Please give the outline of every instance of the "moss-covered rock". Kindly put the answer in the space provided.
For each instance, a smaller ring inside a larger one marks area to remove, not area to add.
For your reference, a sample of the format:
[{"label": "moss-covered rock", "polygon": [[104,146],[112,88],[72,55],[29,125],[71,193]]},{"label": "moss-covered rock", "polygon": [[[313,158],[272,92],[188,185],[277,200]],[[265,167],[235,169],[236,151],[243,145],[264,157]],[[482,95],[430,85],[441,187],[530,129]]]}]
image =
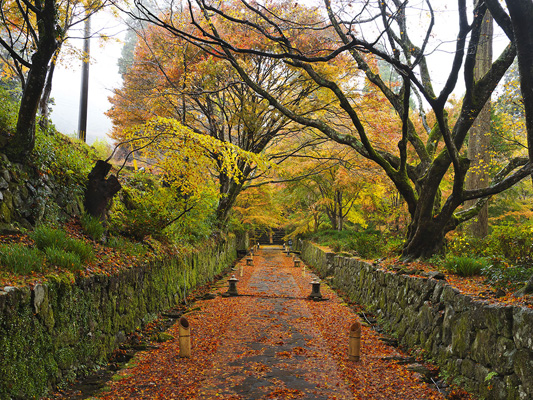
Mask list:
[{"label": "moss-covered rock", "polygon": [[0,291],[0,348],[2,352],[2,361],[0,365],[0,376],[9,378],[0,380],[0,399],[19,398],[39,398],[53,388],[61,387],[74,379],[79,375],[93,370],[103,363],[123,340],[125,336],[153,320],[162,311],[182,300],[184,293],[178,285],[184,278],[189,291],[194,285],[206,283],[232,264],[236,256],[235,241],[232,236],[226,242],[204,246],[201,252],[193,252],[178,260],[158,260],[149,265],[133,267],[113,276],[93,276],[72,281],[70,276],[50,276],[47,284],[37,285],[32,290],[12,288]]}]

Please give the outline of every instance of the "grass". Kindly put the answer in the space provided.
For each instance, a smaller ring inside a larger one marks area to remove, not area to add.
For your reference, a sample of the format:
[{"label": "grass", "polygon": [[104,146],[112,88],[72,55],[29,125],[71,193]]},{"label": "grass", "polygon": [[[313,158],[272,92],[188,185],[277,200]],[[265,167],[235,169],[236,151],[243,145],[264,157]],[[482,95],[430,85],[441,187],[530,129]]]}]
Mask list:
[{"label": "grass", "polygon": [[30,236],[34,241],[37,248],[44,252],[51,248],[61,250],[68,253],[72,253],[78,257],[82,263],[92,260],[94,257],[94,252],[91,245],[81,240],[68,237],[65,231],[63,230],[47,226],[41,225],[34,230],[30,235]]},{"label": "grass", "polygon": [[5,268],[11,272],[19,274],[29,274],[32,272],[41,272],[45,263],[43,254],[39,250],[28,247],[22,244],[5,244],[0,246],[0,262]]},{"label": "grass", "polygon": [[99,219],[92,216],[90,214],[84,213],[80,220],[84,232],[88,235],[94,240],[98,242],[102,241],[105,231],[104,227],[102,223]]},{"label": "grass", "polygon": [[446,259],[444,263],[444,268],[448,271],[463,277],[467,277],[481,275],[482,271],[487,265],[486,259],[461,256],[453,256]]},{"label": "grass", "polygon": [[48,247],[45,251],[47,263],[51,266],[54,266],[72,271],[80,270],[83,266],[80,258],[77,254],[53,247]]},{"label": "grass", "polygon": [[65,248],[68,237],[65,231],[48,226],[42,225],[34,229],[30,236],[34,241],[37,248],[43,251],[49,247],[61,248]]},{"label": "grass", "polygon": [[107,242],[107,246],[118,250],[128,255],[135,256],[141,256],[147,253],[147,249],[143,244],[139,243],[133,242],[123,237],[117,236],[111,236]]}]

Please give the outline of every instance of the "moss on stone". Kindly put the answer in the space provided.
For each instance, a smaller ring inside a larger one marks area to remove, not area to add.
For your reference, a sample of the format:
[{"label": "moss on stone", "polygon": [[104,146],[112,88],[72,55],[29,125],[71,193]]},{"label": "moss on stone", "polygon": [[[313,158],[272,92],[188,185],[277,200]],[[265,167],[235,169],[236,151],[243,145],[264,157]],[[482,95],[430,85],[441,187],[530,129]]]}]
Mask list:
[{"label": "moss on stone", "polygon": [[[128,334],[157,317],[157,313],[174,305],[176,289],[180,281],[186,279],[188,289],[213,277],[213,272],[228,266],[219,260],[233,260],[237,257],[233,242],[222,247],[227,254],[218,255],[216,247],[206,249],[195,258],[189,255],[184,260],[157,262],[150,266],[133,268],[111,278],[105,276],[85,278],[75,283],[71,275],[50,276],[46,285],[46,296],[39,304],[35,314],[30,289],[16,290],[2,296],[3,312],[0,316],[0,347],[3,351],[3,361],[0,365],[0,376],[10,378],[0,380],[0,398],[40,398],[53,387],[61,387],[74,379],[76,375],[92,370],[105,361],[120,342],[118,333]],[[196,267],[192,269],[190,262],[196,263]],[[183,271],[187,271],[185,279]]]}]

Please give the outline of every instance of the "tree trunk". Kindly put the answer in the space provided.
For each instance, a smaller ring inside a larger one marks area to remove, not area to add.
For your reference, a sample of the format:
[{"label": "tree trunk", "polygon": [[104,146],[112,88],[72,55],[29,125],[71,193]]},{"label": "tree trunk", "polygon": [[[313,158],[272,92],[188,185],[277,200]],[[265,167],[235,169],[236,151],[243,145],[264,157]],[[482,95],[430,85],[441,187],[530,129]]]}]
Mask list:
[{"label": "tree trunk", "polygon": [[108,179],[106,177],[113,165],[99,159],[96,164],[88,175],[88,182],[85,194],[85,207],[88,214],[98,218],[103,222],[106,218],[106,214],[109,203],[115,194],[121,189],[121,185],[115,175],[111,175]]},{"label": "tree trunk", "polygon": [[47,74],[46,81],[42,95],[39,104],[39,111],[41,118],[39,122],[41,129],[46,130],[48,126],[49,118],[49,105],[50,97],[52,89],[52,82],[55,69],[55,62],[51,62],[50,66]]},{"label": "tree trunk", "polygon": [[35,124],[37,111],[47,74],[49,57],[46,61],[43,56],[34,57],[34,61],[28,75],[26,86],[24,88],[19,110],[15,134],[8,144],[6,151],[7,156],[13,161],[18,162],[22,162],[30,154],[34,147],[35,141]]},{"label": "tree trunk", "polygon": [[[238,195],[242,189],[242,184],[237,183],[233,180],[229,178],[224,174],[220,172],[219,181],[220,186],[219,191],[221,196],[217,207],[216,214],[216,218],[217,224],[220,229],[224,228],[229,216],[231,210],[235,202]],[[247,172],[245,171],[242,176],[243,181],[248,174],[244,175]]]},{"label": "tree trunk", "polygon": [[16,129],[14,136],[10,139],[5,149],[6,155],[13,161],[20,162],[24,161],[34,148],[35,140],[35,124],[37,111],[45,83],[48,70],[48,66],[52,57],[58,46],[57,38],[59,35],[57,21],[57,12],[55,0],[44,0],[44,6],[39,11],[37,24],[39,33],[39,37],[36,50],[32,57],[26,85],[23,90],[22,98],[20,104]]},{"label": "tree trunk", "polygon": [[[533,31],[531,28],[531,22],[533,19],[533,2],[530,0],[506,0],[506,4],[508,8],[511,18],[517,51],[518,64],[519,68],[521,89],[524,103],[525,114],[528,146],[528,153],[530,161],[533,161]],[[526,294],[528,291],[533,293],[533,274],[527,284],[519,293]]]},{"label": "tree trunk", "polygon": [[329,219],[331,227],[331,229],[335,230],[336,228],[336,216],[335,207],[328,207],[327,204],[324,208]]},{"label": "tree trunk", "polygon": [[336,217],[337,221],[336,230],[341,231],[343,230],[343,217],[342,196],[342,191],[338,190],[336,190],[335,196],[335,200],[337,204],[336,209],[337,209],[337,213]]},{"label": "tree trunk", "polygon": [[520,76],[521,91],[523,96],[526,119],[526,127],[527,131],[529,159],[533,161],[533,29],[531,29],[531,22],[533,19],[533,2],[530,0],[506,0],[506,4],[509,10],[513,27]]},{"label": "tree trunk", "polygon": [[[468,151],[468,157],[471,162],[469,171],[466,180],[466,186],[467,190],[484,188],[488,186],[489,177],[487,170],[490,162],[489,149],[490,142],[491,112],[490,99],[482,109],[469,132]],[[481,36],[476,55],[476,63],[474,71],[474,76],[475,80],[481,79],[491,67],[492,63],[492,39],[493,33],[492,18],[490,13],[487,9],[483,22],[481,32]],[[470,224],[469,229],[471,235],[478,238],[482,238],[488,235],[488,204],[485,204],[477,215]],[[476,203],[476,199],[465,203],[466,208],[472,207]],[[475,6],[479,0],[474,0]]]},{"label": "tree trunk", "polygon": [[437,221],[430,220],[422,223],[416,224],[414,222],[410,225],[407,239],[402,252],[402,259],[408,261],[423,258],[421,259],[428,258],[436,254],[441,254],[444,249],[444,240],[446,233],[450,230]]}]

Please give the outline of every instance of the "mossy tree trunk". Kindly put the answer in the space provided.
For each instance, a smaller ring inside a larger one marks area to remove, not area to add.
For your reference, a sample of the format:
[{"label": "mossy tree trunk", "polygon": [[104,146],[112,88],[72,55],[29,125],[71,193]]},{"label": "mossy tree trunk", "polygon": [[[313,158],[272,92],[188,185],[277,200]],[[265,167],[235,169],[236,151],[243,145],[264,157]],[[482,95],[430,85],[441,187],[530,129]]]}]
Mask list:
[{"label": "mossy tree trunk", "polygon": [[36,48],[29,62],[19,55],[15,44],[10,48],[9,43],[3,42],[2,44],[14,59],[29,70],[23,90],[15,132],[6,145],[5,152],[12,161],[23,162],[33,149],[35,142],[35,130],[36,116],[47,75],[50,62],[58,46],[58,39],[60,35],[57,17],[58,12],[55,0],[46,0],[42,2],[37,2],[32,6],[30,14],[34,12],[36,19],[36,31],[32,28],[31,33],[36,39]]},{"label": "mossy tree trunk", "polygon": [[[488,187],[489,178],[488,169],[490,166],[490,158],[489,153],[491,122],[491,107],[489,99],[477,117],[473,126],[469,131],[468,146],[468,157],[471,161],[471,167],[467,176],[466,185],[467,190],[482,188]],[[489,70],[492,63],[492,40],[493,32],[491,12],[487,10],[482,24],[480,41],[475,63],[474,76],[475,81],[481,79],[485,73]],[[469,227],[470,234],[478,238],[483,238],[488,235],[488,204],[485,204],[480,210],[477,216],[471,220]],[[467,208],[475,205],[475,201],[473,200],[466,203]],[[475,7],[480,0],[474,0]]]}]

